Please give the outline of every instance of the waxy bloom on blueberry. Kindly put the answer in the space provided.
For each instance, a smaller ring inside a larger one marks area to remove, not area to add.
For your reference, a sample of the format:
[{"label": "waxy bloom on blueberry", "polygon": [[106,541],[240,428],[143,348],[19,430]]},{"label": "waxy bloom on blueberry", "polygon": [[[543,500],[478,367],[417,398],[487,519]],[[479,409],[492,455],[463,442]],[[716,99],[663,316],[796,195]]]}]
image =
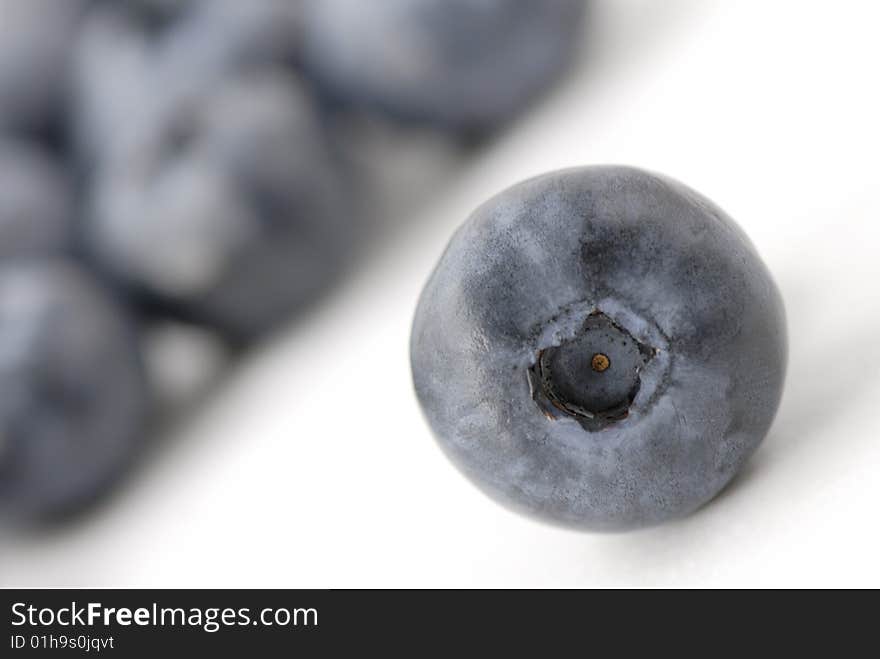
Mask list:
[{"label": "waxy bloom on blueberry", "polygon": [[784,311],[779,291],[747,236],[725,213],[698,193],[666,177],[632,168],[607,166],[572,169],[547,174],[516,185],[482,205],[454,236],[421,295],[412,331],[411,358],[416,394],[444,452],[478,485],[499,501],[546,520],[587,529],[625,529],[654,524],[692,512],[715,496],[735,475],[766,434],[781,398],[787,351]]}]

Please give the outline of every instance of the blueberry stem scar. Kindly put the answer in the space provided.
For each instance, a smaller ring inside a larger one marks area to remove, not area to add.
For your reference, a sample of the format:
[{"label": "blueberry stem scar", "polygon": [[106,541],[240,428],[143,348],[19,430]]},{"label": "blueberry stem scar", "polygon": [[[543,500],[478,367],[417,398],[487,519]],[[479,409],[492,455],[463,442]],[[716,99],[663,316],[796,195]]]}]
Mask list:
[{"label": "blueberry stem scar", "polygon": [[528,375],[533,398],[546,417],[556,418],[560,412],[575,419],[587,430],[599,430],[628,416],[630,407],[641,385],[639,374],[643,366],[652,358],[656,351],[637,340],[630,332],[597,309],[590,315],[576,334],[558,345],[545,348],[539,351]]}]

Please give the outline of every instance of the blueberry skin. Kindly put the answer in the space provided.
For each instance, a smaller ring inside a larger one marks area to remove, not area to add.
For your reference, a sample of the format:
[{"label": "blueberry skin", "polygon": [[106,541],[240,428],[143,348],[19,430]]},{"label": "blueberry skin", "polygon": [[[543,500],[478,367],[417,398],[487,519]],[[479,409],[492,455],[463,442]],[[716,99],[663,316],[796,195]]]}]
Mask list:
[{"label": "blueberry skin", "polygon": [[[709,200],[674,180],[634,168],[599,166],[556,171],[518,184],[483,204],[455,234],[420,297],[411,337],[411,360],[416,394],[441,447],[458,467],[486,492],[504,504],[547,521],[591,530],[626,530],[690,514],[717,494],[734,476],[765,436],[780,401],[788,353],[783,303],[770,274],[742,230]],[[603,356],[610,357],[609,386],[603,392],[595,388]]]},{"label": "blueberry skin", "polygon": [[0,140],[0,259],[16,256],[41,254],[61,251],[68,248],[71,236],[73,199],[71,182],[66,172],[49,153],[34,144],[24,141],[6,138]]},{"label": "blueberry skin", "polygon": [[122,474],[138,447],[147,407],[147,398],[134,336],[123,310],[79,267],[61,259],[26,259],[0,261],[0,462],[0,510],[16,519],[51,518],[71,512],[92,501]]},{"label": "blueberry skin", "polygon": [[396,118],[434,124],[466,132],[484,132],[511,118],[560,75],[570,61],[579,36],[584,10],[584,0],[385,0],[376,4],[354,0],[314,0],[307,2],[303,13],[304,35],[303,56],[304,67],[330,97],[346,103],[388,113]]}]

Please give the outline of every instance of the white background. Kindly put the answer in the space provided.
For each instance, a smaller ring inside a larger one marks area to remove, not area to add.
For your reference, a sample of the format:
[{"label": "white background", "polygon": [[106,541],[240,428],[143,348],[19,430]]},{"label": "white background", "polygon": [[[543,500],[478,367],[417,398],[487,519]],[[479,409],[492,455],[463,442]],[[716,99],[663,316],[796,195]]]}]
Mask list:
[{"label": "white background", "polygon": [[[350,587],[375,586],[880,586],[880,253],[880,100],[878,82],[880,9],[873,2],[742,2],[606,0],[595,4],[588,46],[571,79],[484,151],[455,167],[421,204],[399,204],[393,230],[352,278],[316,310],[236,365],[209,399],[169,432],[153,459],[113,501],[88,517],[57,531],[0,537],[0,583],[7,585]],[[523,178],[563,166],[611,162],[644,166],[677,177],[719,203],[747,230],[778,280],[787,304],[791,347],[787,387],[776,424],[744,473],[718,499],[690,518],[657,528],[620,535],[594,535],[561,530],[516,516],[485,498],[447,462],[429,435],[411,390],[407,351],[409,324],[418,292],[453,229],[486,197]]]}]

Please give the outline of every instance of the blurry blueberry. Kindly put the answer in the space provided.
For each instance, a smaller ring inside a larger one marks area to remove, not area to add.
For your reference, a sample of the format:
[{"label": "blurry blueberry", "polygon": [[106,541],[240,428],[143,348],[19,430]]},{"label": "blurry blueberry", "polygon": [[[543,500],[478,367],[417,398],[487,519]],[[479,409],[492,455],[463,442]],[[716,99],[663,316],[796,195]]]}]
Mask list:
[{"label": "blurry blueberry", "polygon": [[0,260],[0,509],[17,517],[47,517],[70,512],[95,498],[119,476],[134,453],[144,420],[145,398],[135,340],[121,310],[81,269],[59,260]]},{"label": "blurry blueberry", "polygon": [[346,103],[378,109],[399,118],[433,123],[472,132],[489,129],[516,114],[567,67],[578,40],[584,9],[583,0],[384,0],[380,3],[357,0],[309,0],[305,6],[303,59],[306,69],[331,97]]},{"label": "blurry blueberry", "polygon": [[185,100],[154,115],[151,122],[141,124],[124,149],[116,145],[94,174],[85,238],[98,261],[113,274],[188,318],[217,326],[235,338],[248,338],[268,329],[319,292],[340,271],[352,241],[350,216],[345,212],[345,188],[326,143],[321,124],[310,97],[297,79],[286,71],[266,68],[245,77],[228,79],[196,98]]},{"label": "blurry blueberry", "polygon": [[9,139],[0,139],[0,259],[18,255],[27,255],[58,251],[67,248],[71,225],[71,215],[73,203],[70,184],[65,173],[47,152],[31,143]]},{"label": "blurry blueberry", "polygon": [[[188,11],[180,14],[179,18],[162,36],[157,45],[159,74],[163,82],[163,93],[173,95],[202,90],[216,83],[224,75],[251,71],[261,66],[291,64],[297,59],[302,39],[301,34],[302,9],[300,0],[199,0],[188,4]],[[168,88],[175,83],[183,83],[180,89]]]},{"label": "blurry blueberry", "polygon": [[716,206],[689,188],[662,176],[626,167],[589,167],[550,173],[512,187],[481,206],[456,233],[421,295],[412,333],[411,356],[416,393],[444,452],[479,486],[499,501],[546,520],[589,529],[627,529],[689,514],[717,494],[739,470],[767,433],[781,397],[787,350],[783,300],[766,268],[742,230]]},{"label": "blurry blueberry", "polygon": [[31,129],[43,129],[57,115],[65,92],[65,75],[68,56],[85,0],[0,0],[0,128]]},{"label": "blurry blueberry", "polygon": [[189,0],[183,3],[172,0],[106,0],[87,15],[75,52],[73,71],[73,128],[78,154],[87,166],[110,151],[128,149],[156,124],[161,124],[182,105],[195,102],[223,81],[264,67],[290,63],[299,49],[299,3],[282,0]]},{"label": "blurry blueberry", "polygon": [[95,4],[115,7],[116,9],[126,13],[139,23],[142,29],[149,32],[158,32],[164,29],[181,15],[201,0],[94,0]]},{"label": "blurry blueberry", "polygon": [[74,50],[71,71],[71,106],[70,121],[75,156],[81,169],[91,174],[98,163],[114,152],[133,148],[132,144],[148,130],[161,94],[154,88],[153,61],[154,57],[152,41],[133,11],[125,11],[124,5],[98,4],[85,18]]}]

